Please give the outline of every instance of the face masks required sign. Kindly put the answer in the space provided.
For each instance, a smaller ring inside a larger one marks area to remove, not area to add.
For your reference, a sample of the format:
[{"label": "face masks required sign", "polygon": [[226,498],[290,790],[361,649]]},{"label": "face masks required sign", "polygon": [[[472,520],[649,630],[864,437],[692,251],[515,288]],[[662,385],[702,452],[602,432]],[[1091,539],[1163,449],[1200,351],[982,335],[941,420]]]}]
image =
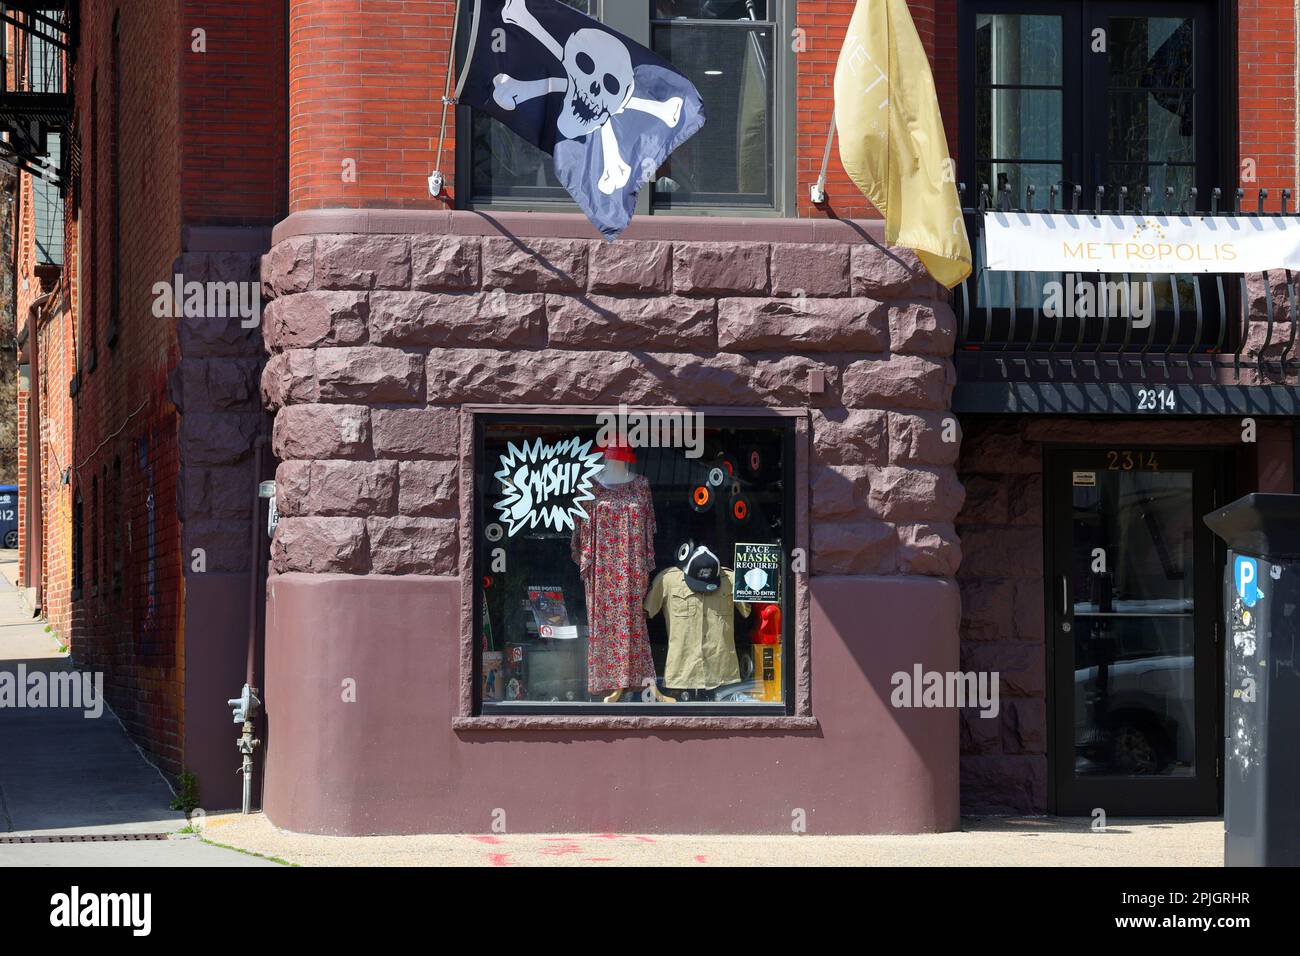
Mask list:
[{"label": "face masks required sign", "polygon": [[780,603],[783,562],[783,552],[779,545],[748,543],[736,543],[734,555],[734,582],[733,601],[740,603]]},{"label": "face masks required sign", "polygon": [[1109,215],[985,212],[984,219],[985,258],[989,271],[1104,273],[1241,273],[1300,268],[1300,217],[1264,216],[1219,216]]}]

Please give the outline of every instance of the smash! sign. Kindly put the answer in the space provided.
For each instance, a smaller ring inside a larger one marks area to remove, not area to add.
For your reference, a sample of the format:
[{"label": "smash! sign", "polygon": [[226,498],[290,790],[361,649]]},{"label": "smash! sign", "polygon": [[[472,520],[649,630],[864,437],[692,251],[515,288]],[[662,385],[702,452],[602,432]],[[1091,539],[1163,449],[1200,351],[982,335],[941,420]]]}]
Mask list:
[{"label": "smash! sign", "polygon": [[511,536],[521,529],[540,526],[557,531],[573,529],[576,519],[588,517],[582,503],[593,499],[592,481],[604,466],[602,453],[592,450],[592,441],[575,437],[550,445],[539,438],[530,444],[526,442],[519,446],[509,442],[507,453],[500,458],[500,470],[495,473],[503,488],[502,498],[494,505]]}]

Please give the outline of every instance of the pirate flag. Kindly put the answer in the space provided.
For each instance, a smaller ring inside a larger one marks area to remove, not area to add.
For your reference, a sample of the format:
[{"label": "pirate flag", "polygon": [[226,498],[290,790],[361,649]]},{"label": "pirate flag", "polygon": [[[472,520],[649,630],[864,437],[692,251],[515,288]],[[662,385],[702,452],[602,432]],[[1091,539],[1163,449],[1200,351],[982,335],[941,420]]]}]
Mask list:
[{"label": "pirate flag", "polygon": [[700,93],[685,76],[656,54],[556,0],[476,0],[467,51],[461,67],[457,100],[485,112],[553,157],[555,175],[606,239],[613,240],[628,226],[641,186],[648,182],[673,150],[701,128],[705,119]]}]

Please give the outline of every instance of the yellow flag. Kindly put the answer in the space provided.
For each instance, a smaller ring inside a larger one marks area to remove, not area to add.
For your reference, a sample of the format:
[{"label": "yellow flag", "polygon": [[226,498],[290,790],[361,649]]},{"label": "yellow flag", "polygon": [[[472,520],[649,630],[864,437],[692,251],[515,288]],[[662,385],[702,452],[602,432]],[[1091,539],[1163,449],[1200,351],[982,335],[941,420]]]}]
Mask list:
[{"label": "yellow flag", "polygon": [[886,242],[914,249],[932,277],[950,289],[971,273],[971,251],[962,216],[930,66],[905,0],[858,0],[838,63],[835,79],[835,113],[841,161],[849,176],[886,218]]}]

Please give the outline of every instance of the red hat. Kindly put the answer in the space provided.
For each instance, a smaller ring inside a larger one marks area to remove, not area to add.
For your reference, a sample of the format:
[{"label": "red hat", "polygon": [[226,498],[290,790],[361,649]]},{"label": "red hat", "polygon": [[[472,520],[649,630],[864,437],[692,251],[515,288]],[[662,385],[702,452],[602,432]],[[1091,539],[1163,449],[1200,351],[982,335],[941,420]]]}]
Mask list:
[{"label": "red hat", "polygon": [[615,442],[608,445],[597,445],[596,451],[603,455],[606,459],[625,462],[631,464],[636,464],[635,450],[630,446]]},{"label": "red hat", "polygon": [[752,637],[752,644],[781,644],[781,607],[776,604],[763,604],[759,606],[757,626]]}]

